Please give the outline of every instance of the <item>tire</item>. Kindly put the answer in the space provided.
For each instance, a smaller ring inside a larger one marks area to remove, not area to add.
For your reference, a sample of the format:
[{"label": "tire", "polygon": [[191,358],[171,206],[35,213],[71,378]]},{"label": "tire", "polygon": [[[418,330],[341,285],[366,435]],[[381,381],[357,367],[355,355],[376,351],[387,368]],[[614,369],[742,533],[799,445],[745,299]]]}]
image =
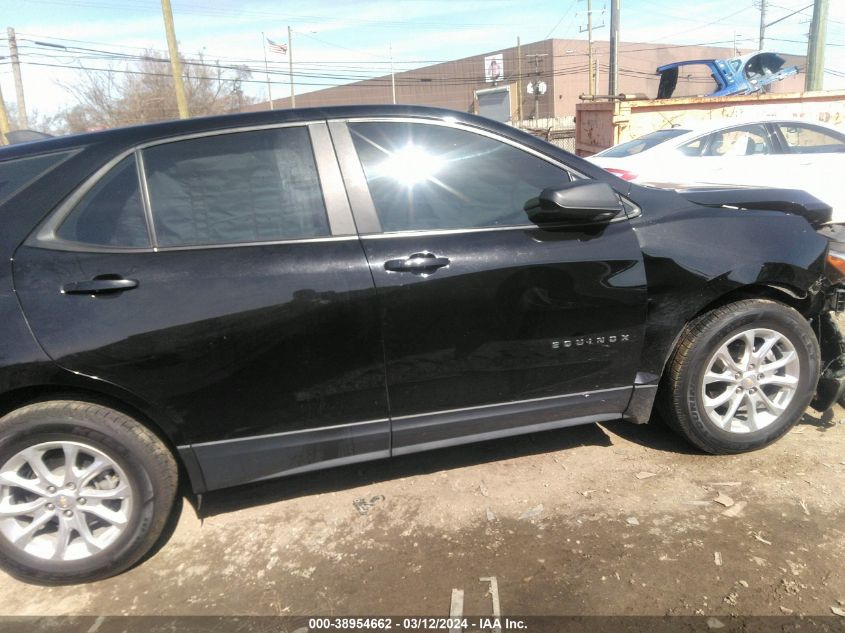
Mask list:
[{"label": "tire", "polygon": [[[732,454],[756,450],[771,444],[789,431],[800,419],[814,394],[820,370],[820,354],[818,342],[807,321],[795,309],[771,300],[751,299],[729,304],[701,315],[687,325],[667,366],[659,402],[662,416],[667,423],[698,448],[712,454]],[[750,341],[750,349],[758,356],[745,356]],[[770,351],[762,353],[769,344]]]},{"label": "tire", "polygon": [[[160,537],[173,506],[178,484],[178,469],[173,456],[161,440],[139,422],[119,411],[86,402],[63,400],[31,404],[0,417],[0,566],[19,580],[39,584],[72,584],[102,579],[126,570],[148,553]],[[68,475],[66,465],[69,461],[74,466]]]}]

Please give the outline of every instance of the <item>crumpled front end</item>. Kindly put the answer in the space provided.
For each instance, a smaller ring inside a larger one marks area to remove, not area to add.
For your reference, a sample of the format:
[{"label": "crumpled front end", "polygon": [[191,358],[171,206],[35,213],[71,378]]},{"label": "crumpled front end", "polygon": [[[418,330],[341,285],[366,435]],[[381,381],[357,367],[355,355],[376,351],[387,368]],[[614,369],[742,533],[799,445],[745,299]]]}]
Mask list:
[{"label": "crumpled front end", "polygon": [[818,411],[824,411],[845,397],[845,334],[843,330],[845,326],[845,226],[829,224],[818,231],[830,240],[826,261],[826,274],[830,283],[825,292],[825,300],[823,308],[813,322],[820,346],[822,360],[821,371],[816,394],[810,405]]},{"label": "crumpled front end", "polygon": [[845,301],[845,290],[837,289],[832,299],[839,306],[839,310],[824,310],[816,320],[816,331],[821,348],[822,368],[815,396],[811,403],[812,407],[818,411],[825,411],[841,399],[845,393],[845,338],[838,322],[837,315],[842,313]]}]

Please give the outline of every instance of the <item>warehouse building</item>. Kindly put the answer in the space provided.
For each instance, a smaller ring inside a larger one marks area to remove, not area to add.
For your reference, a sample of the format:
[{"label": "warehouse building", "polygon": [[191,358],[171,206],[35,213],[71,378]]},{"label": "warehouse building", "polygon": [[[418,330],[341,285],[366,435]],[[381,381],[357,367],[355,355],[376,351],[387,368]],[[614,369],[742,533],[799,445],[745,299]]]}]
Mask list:
[{"label": "warehouse building", "polygon": [[[588,46],[585,40],[550,39],[513,47],[394,74],[396,103],[437,106],[463,111],[478,112],[480,100],[488,106],[499,104],[500,120],[571,117],[581,94],[589,93]],[[656,97],[659,79],[654,70],[659,66],[680,60],[729,58],[733,56],[733,48],[640,43],[620,43],[618,56],[619,76],[619,92]],[[393,84],[389,75],[296,95],[296,107],[389,103],[393,102]],[[680,76],[674,96],[694,96],[707,94],[715,84],[708,74]],[[593,42],[596,93],[607,93],[608,42]],[[772,92],[797,92],[803,88],[803,74],[798,74],[774,85]],[[804,69],[804,57],[784,56],[788,63]],[[290,108],[290,98],[274,99],[274,108]],[[253,105],[250,109],[267,109],[268,102]]]}]

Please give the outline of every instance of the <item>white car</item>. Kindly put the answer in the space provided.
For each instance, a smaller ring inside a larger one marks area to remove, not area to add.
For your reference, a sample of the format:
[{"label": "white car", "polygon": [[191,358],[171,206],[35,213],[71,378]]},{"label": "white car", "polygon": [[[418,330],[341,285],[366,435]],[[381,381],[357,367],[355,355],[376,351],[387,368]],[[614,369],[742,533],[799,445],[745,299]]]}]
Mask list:
[{"label": "white car", "polygon": [[803,120],[766,120],[734,122],[722,121],[694,129],[677,127],[656,131],[605,150],[587,159],[624,179],[642,184],[663,187],[720,186],[762,186],[805,190],[832,206],[834,221],[845,222],[845,188],[840,180],[845,172],[845,134],[827,126]]}]

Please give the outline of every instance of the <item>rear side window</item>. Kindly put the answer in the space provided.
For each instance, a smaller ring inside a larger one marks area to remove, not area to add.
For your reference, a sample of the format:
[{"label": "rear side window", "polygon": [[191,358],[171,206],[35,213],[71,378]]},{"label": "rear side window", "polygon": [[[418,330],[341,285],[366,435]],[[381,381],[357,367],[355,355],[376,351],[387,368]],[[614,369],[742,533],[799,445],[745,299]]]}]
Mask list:
[{"label": "rear side window", "polygon": [[117,247],[142,248],[150,246],[148,231],[140,194],[138,173],[134,154],[121,161],[103,177],[86,193],[57,230],[56,235],[62,240],[93,245]]},{"label": "rear side window", "polygon": [[160,246],[208,245],[274,241],[329,236],[330,230],[308,130],[304,126],[278,129],[224,134],[158,145],[144,150],[144,163],[157,241]]},{"label": "rear side window", "polygon": [[73,154],[72,152],[57,153],[16,159],[0,162],[0,205],[23,187],[58,165]]},{"label": "rear side window", "polygon": [[845,138],[833,132],[814,126],[798,124],[778,124],[779,129],[788,146],[790,153],[840,153],[845,152]]}]

